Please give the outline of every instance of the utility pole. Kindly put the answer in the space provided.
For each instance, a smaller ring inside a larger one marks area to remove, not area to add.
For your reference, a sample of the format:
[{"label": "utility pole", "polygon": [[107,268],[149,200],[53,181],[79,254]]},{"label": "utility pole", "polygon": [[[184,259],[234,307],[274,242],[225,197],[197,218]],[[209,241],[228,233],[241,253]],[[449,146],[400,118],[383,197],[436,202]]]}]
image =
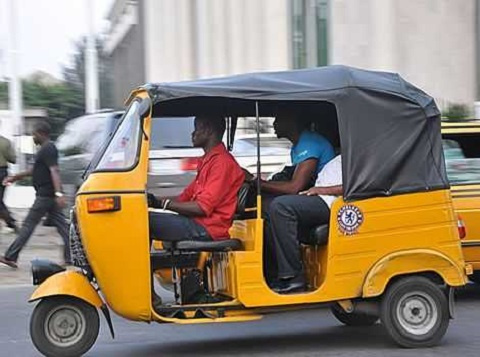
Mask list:
[{"label": "utility pole", "polygon": [[85,95],[86,101],[86,113],[93,113],[99,109],[99,94],[98,79],[97,56],[94,25],[94,15],[93,0],[87,0],[87,19],[88,27],[87,44],[85,54],[85,73],[86,91]]},{"label": "utility pole", "polygon": [[22,85],[18,73],[20,56],[18,50],[19,39],[18,36],[18,22],[17,9],[18,1],[14,0],[8,0],[7,6],[9,7],[8,32],[8,43],[9,53],[8,60],[10,72],[9,81],[9,108],[11,112],[11,116],[13,123],[13,132],[18,154],[18,162],[19,170],[23,170],[25,167],[23,154],[21,152],[21,140],[23,133],[22,100]]}]

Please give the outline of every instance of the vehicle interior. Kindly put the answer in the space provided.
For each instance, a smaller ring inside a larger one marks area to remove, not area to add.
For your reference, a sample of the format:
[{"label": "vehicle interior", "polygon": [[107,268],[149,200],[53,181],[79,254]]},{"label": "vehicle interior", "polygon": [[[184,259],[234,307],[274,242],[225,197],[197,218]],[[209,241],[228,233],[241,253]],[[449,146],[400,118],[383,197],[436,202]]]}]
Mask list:
[{"label": "vehicle interior", "polygon": [[[257,188],[245,183],[239,191],[237,210],[231,230],[231,240],[208,242],[184,241],[175,243],[155,241],[151,253],[151,263],[153,272],[162,286],[174,291],[175,301],[184,305],[202,302],[218,302],[232,299],[230,293],[235,290],[233,282],[229,281],[229,254],[233,251],[248,251],[259,250],[262,245],[254,240],[253,228],[258,214],[256,200]],[[308,121],[310,130],[315,131],[326,137],[333,145],[337,154],[341,152],[336,109],[334,105],[328,102],[318,102],[298,101],[280,104],[272,101],[259,102],[259,117],[274,117],[283,110],[298,112],[298,117]],[[308,291],[314,291],[321,285],[325,277],[325,270],[327,256],[329,229],[329,224],[306,228],[300,238],[304,265],[307,279]],[[236,122],[230,118],[240,116],[255,116],[255,103],[244,100],[229,100],[229,106],[218,106],[215,98],[202,99],[201,106],[197,101],[194,107],[200,108],[201,114],[218,114],[219,110],[227,119],[228,142],[230,150],[235,137]],[[163,104],[155,108],[152,116],[158,117],[176,114],[180,116],[193,115],[183,109],[191,107],[184,100],[180,109],[175,102]],[[188,99],[196,102],[197,98]]]}]

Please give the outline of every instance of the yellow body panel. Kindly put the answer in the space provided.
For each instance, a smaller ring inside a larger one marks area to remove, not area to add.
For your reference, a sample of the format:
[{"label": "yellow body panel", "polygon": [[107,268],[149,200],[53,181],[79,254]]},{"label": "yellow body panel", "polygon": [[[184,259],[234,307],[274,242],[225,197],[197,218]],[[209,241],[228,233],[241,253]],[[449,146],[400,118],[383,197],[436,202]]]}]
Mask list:
[{"label": "yellow body panel", "polygon": [[438,252],[428,249],[420,249],[416,250],[410,250],[397,252],[387,256],[382,259],[372,268],[367,276],[363,289],[363,297],[372,297],[381,295],[384,291],[387,284],[394,276],[401,275],[406,275],[421,272],[433,272],[439,275],[446,284],[450,286],[461,286],[466,284],[465,272],[457,265],[446,256]]},{"label": "yellow body panel", "polygon": [[474,184],[472,185],[466,185],[452,186],[452,193],[454,209],[461,217],[466,228],[466,235],[462,242],[464,258],[466,262],[472,264],[474,270],[480,270],[480,184]]},{"label": "yellow body panel", "polygon": [[[253,307],[324,302],[342,300],[364,296],[364,285],[374,266],[393,253],[402,252],[404,258],[393,261],[391,274],[387,274],[379,269],[382,275],[378,277],[371,273],[370,287],[381,292],[390,278],[396,275],[421,272],[431,269],[444,278],[446,282],[455,287],[466,283],[465,266],[461,250],[449,190],[423,193],[409,194],[385,198],[376,198],[353,202],[363,212],[364,222],[360,227],[357,234],[347,236],[340,232],[336,218],[337,213],[344,203],[342,199],[337,199],[332,208],[329,243],[319,255],[320,270],[317,290],[303,294],[279,295],[270,290],[264,282],[262,271],[262,255],[260,250],[262,239],[261,219],[243,222],[240,228],[237,222],[232,231],[238,234],[252,230],[256,233],[255,249],[231,253],[238,293],[237,299],[247,307]],[[417,261],[420,251],[429,257],[425,266]],[[445,257],[443,261],[436,258]]]},{"label": "yellow body panel", "polygon": [[98,308],[99,308],[103,305],[103,301],[84,275],[73,271],[65,271],[53,275],[48,278],[34,291],[29,300],[29,303],[43,298],[55,296],[66,295],[76,297]]},{"label": "yellow body panel", "polygon": [[[149,250],[148,215],[145,190],[146,186],[148,163],[149,142],[142,136],[141,150],[137,166],[132,171],[118,172],[92,172],[79,190],[76,200],[76,207],[80,233],[86,254],[95,276],[109,306],[118,314],[129,319],[151,321],[151,280]],[[121,202],[121,210],[113,212],[88,213],[86,201],[90,197],[113,196],[120,196]],[[144,121],[144,130],[149,133],[150,127],[150,117]],[[147,96],[144,91],[140,96]]]}]

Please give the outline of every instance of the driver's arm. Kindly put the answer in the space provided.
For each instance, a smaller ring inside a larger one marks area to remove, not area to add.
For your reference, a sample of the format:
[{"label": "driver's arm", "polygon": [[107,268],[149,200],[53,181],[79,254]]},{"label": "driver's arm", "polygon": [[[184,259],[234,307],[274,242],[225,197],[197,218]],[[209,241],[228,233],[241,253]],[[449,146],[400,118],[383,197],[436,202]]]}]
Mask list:
[{"label": "driver's arm", "polygon": [[292,179],[289,181],[261,181],[261,188],[268,192],[279,194],[296,194],[305,188],[309,182],[316,168],[318,163],[317,159],[312,158],[304,161],[298,164],[295,169]]}]

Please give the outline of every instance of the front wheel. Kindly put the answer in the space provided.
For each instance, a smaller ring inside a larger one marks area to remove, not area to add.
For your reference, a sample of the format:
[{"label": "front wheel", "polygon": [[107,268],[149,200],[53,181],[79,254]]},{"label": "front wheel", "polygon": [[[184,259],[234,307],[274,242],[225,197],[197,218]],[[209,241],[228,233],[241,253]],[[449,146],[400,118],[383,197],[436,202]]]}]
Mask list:
[{"label": "front wheel", "polygon": [[82,300],[72,297],[62,297],[45,298],[34,309],[30,322],[30,332],[31,338],[36,348],[43,354],[47,356],[80,356],[87,352],[95,342],[98,336],[99,330],[99,317],[96,308],[87,303]]},{"label": "front wheel", "polygon": [[381,312],[381,320],[391,338],[402,347],[409,348],[431,347],[437,344],[445,334],[449,324],[449,309],[446,295],[440,287],[427,278],[421,277],[407,277],[396,282],[389,287],[382,301]]}]

